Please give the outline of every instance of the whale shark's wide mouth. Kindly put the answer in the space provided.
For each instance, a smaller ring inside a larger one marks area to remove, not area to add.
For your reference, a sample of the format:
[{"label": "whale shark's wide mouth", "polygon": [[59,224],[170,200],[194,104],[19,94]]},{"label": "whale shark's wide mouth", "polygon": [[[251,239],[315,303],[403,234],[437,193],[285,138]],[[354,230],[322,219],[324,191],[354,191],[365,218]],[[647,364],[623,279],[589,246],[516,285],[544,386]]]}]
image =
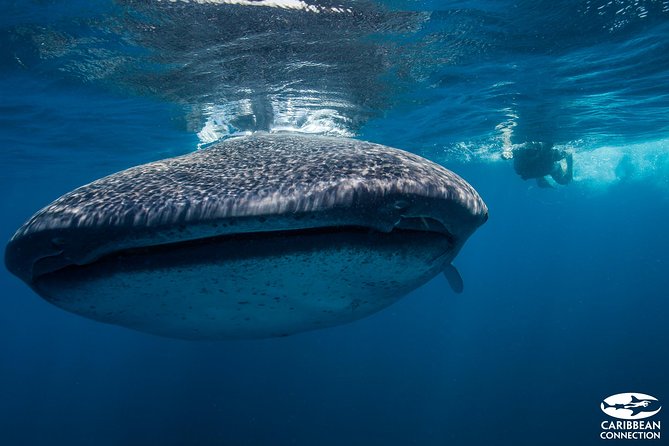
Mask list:
[{"label": "whale shark's wide mouth", "polygon": [[[262,246],[270,240],[284,239],[289,244],[291,240],[339,238],[350,236],[351,240],[365,240],[365,242],[372,240],[381,248],[386,238],[396,244],[398,239],[405,239],[404,245],[410,245],[416,237],[430,237],[438,241],[445,254],[454,250],[456,246],[456,241],[451,235],[445,232],[407,228],[396,228],[390,232],[382,232],[375,229],[361,226],[335,226],[286,231],[255,232],[236,234],[229,234],[192,240],[182,241],[124,249],[108,253],[92,262],[80,265],[72,264],[52,271],[44,270],[34,276],[35,281],[45,275],[58,274],[60,271],[82,269],[114,259],[121,262],[125,259],[137,257],[150,258],[161,258],[206,249],[221,250],[220,254],[229,257],[244,257],[249,252],[229,252],[225,247],[231,242],[236,245],[243,244],[247,246]],[[39,260],[35,266],[39,271]],[[425,261],[437,260],[433,258]],[[431,224],[426,221],[425,225]]]},{"label": "whale shark's wide mouth", "polygon": [[[328,235],[343,234],[362,234],[379,235],[390,234],[394,235],[404,234],[408,236],[412,233],[426,232],[443,237],[448,240],[451,248],[455,247],[455,240],[452,235],[446,232],[442,232],[405,228],[396,228],[390,233],[384,233],[372,228],[357,226],[338,226],[336,227],[322,227],[297,230],[260,232],[235,234],[229,234],[205,238],[132,248],[122,250],[110,253],[96,260],[96,262],[111,256],[117,257],[127,255],[141,254],[146,255],[156,255],[186,248],[225,243],[232,240],[237,241],[261,242],[269,238],[282,237],[288,239],[298,236]],[[429,224],[426,219],[425,225]]]},{"label": "whale shark's wide mouth", "polygon": [[382,242],[385,235],[395,238],[405,235],[409,244],[412,235],[420,233],[428,233],[442,240],[447,240],[447,252],[455,252],[459,249],[457,239],[439,222],[433,218],[404,218],[389,232],[380,231],[375,228],[356,225],[329,226],[298,229],[238,233],[218,235],[193,239],[131,247],[110,251],[88,262],[64,262],[60,253],[53,256],[46,256],[35,260],[32,267],[32,282],[37,281],[41,276],[55,274],[60,271],[87,267],[97,263],[103,263],[111,258],[120,259],[140,255],[146,258],[153,257],[159,257],[166,254],[209,246],[216,247],[225,246],[228,241],[240,242],[259,243],[269,239],[284,238],[288,240],[299,237],[312,236],[342,235],[349,234],[357,236],[364,234],[369,234]]}]

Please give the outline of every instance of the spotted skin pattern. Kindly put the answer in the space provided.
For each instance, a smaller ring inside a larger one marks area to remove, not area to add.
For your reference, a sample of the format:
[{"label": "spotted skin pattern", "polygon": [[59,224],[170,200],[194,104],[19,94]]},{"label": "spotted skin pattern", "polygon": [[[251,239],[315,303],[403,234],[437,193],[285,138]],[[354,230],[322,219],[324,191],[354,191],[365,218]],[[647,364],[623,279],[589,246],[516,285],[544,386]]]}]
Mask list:
[{"label": "spotted skin pattern", "polygon": [[347,323],[379,311],[448,268],[469,235],[487,219],[487,208],[475,190],[456,174],[425,159],[400,150],[357,140],[285,134],[259,134],[231,139],[191,154],[134,167],[98,180],[66,194],[34,215],[18,230],[6,248],[5,265],[46,300],[63,309],[99,321],[164,336],[186,339],[242,339],[280,336]]}]

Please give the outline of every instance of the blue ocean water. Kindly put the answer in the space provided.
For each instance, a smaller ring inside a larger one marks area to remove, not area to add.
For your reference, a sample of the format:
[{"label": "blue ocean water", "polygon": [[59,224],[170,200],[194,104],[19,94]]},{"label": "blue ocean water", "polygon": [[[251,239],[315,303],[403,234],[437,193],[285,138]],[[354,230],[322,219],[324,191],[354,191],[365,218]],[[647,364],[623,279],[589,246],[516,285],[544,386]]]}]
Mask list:
[{"label": "blue ocean water", "polygon": [[[600,444],[601,399],[619,392],[643,392],[668,401],[669,337],[667,290],[669,193],[669,2],[648,0],[538,1],[339,1],[245,0],[160,1],[156,0],[3,1],[0,22],[0,235],[6,240],[36,210],[74,187],[127,167],[192,151],[230,135],[261,130],[352,136],[412,151],[453,169],[476,187],[490,208],[490,219],[469,241],[455,261],[465,281],[465,293],[456,296],[440,276],[386,310],[352,324],[279,339],[231,342],[190,342],[159,338],[91,321],[50,306],[4,269],[0,273],[3,306],[0,315],[0,445],[139,445],[525,445]],[[574,181],[565,187],[545,189],[520,179],[502,153],[525,141],[549,141],[574,152]]]}]

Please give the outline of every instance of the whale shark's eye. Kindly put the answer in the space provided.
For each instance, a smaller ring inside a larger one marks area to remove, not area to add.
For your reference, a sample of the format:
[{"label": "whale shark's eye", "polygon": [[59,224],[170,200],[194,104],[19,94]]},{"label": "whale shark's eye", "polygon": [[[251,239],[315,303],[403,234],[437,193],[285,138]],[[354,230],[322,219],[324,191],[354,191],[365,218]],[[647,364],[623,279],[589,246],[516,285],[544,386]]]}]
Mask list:
[{"label": "whale shark's eye", "polygon": [[64,238],[60,237],[55,237],[51,239],[51,244],[53,248],[57,249],[61,249],[66,245],[66,241]]}]

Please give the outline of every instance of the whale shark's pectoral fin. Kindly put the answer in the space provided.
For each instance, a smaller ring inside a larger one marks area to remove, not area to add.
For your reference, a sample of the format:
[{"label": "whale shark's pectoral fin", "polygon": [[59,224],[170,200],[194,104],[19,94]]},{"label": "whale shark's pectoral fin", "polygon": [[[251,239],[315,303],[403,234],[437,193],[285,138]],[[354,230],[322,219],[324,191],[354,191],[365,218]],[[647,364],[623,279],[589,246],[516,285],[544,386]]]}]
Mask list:
[{"label": "whale shark's pectoral fin", "polygon": [[462,293],[464,288],[464,283],[462,278],[460,274],[456,268],[452,264],[448,264],[444,269],[443,274],[447,280],[450,286],[455,293]]}]

